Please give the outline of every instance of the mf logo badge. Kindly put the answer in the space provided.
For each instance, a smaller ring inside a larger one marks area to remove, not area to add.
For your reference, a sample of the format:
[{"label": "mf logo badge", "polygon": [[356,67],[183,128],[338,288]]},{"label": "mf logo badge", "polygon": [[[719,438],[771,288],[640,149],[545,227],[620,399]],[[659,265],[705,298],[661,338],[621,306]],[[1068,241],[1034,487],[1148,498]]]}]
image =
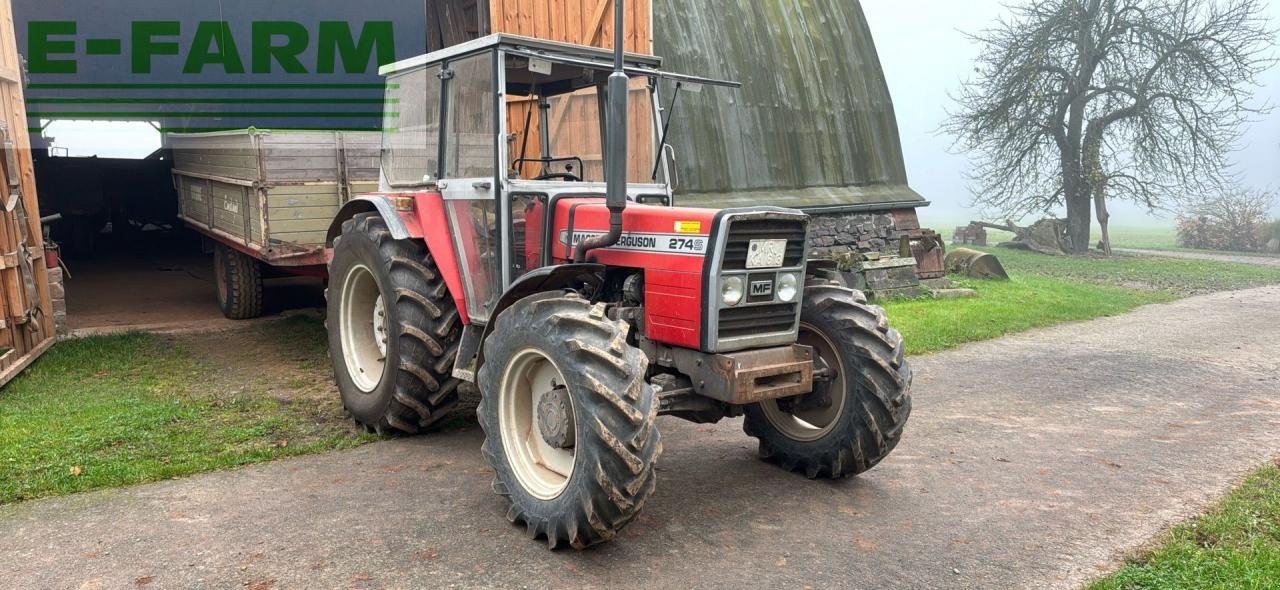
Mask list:
[{"label": "mf logo badge", "polygon": [[753,298],[757,298],[772,297],[774,289],[774,284],[772,280],[768,280],[766,281],[753,281],[750,285],[750,296]]}]

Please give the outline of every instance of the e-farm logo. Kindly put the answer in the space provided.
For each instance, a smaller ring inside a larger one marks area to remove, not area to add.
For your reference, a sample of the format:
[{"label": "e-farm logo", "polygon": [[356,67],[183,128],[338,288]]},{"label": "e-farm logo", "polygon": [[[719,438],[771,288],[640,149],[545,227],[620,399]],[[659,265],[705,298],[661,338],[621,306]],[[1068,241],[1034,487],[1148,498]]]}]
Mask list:
[{"label": "e-farm logo", "polygon": [[28,25],[28,67],[31,74],[78,74],[81,70],[81,56],[117,57],[128,62],[131,74],[146,76],[163,67],[166,71],[175,66],[184,75],[217,74],[361,74],[376,72],[376,67],[396,61],[393,21],[371,21],[360,23],[341,21],[320,21],[311,27],[291,21],[263,21],[234,26],[226,21],[202,21],[194,24],[175,21],[140,21],[131,23],[127,38],[81,37],[76,21],[30,21]]}]

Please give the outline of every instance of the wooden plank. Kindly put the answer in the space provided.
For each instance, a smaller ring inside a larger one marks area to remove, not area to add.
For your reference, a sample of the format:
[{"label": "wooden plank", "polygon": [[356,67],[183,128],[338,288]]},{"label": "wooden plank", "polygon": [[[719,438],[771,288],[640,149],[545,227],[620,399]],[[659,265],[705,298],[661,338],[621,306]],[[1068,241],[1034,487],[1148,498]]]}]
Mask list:
[{"label": "wooden plank", "polygon": [[[16,210],[2,214],[0,249],[5,253],[14,252],[23,253],[19,245],[24,245],[31,260],[29,279],[35,284],[36,301],[29,301],[21,268],[6,270],[5,287],[0,296],[0,305],[8,314],[0,331],[0,343],[10,346],[15,350],[1,362],[0,386],[39,355],[54,339],[52,308],[49,292],[47,269],[43,263],[43,247],[38,203],[27,128],[26,113],[18,68],[18,57],[11,2],[0,0],[0,69],[4,74],[0,83],[0,112],[16,157],[17,170],[7,170],[7,174],[16,175],[21,192],[21,203],[26,215],[25,226],[21,227]],[[28,309],[35,310],[34,323],[26,322]],[[5,180],[0,186],[8,186]]]},{"label": "wooden plank", "polygon": [[586,33],[583,37],[585,45],[597,45],[601,36],[605,31],[605,16],[610,13],[609,9],[613,7],[613,0],[599,0],[590,20],[590,25],[586,28]]},{"label": "wooden plank", "polygon": [[[6,384],[27,368],[50,348],[55,343],[55,338],[51,336],[42,341],[33,349],[28,351],[24,354],[11,360],[8,358],[4,359],[7,364],[0,372],[0,385]],[[13,330],[9,326],[6,330]],[[14,357],[11,353],[10,358]]]}]

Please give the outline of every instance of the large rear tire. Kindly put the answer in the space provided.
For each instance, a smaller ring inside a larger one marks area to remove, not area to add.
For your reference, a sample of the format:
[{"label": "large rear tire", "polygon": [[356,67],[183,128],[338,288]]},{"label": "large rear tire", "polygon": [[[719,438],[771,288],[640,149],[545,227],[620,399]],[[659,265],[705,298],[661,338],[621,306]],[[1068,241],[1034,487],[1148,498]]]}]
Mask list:
[{"label": "large rear tire", "polygon": [[421,241],[393,239],[384,221],[375,213],[363,213],[343,223],[341,235],[335,239],[333,260],[330,264],[327,321],[331,361],[345,408],[360,425],[379,434],[416,434],[444,418],[459,403],[458,380],[451,376],[462,329],[458,311],[434,262]]},{"label": "large rear tire", "polygon": [[483,453],[495,472],[494,490],[511,501],[507,516],[512,523],[523,523],[530,538],[545,537],[551,549],[567,546],[584,549],[613,539],[637,514],[656,486],[655,463],[662,449],[656,422],[659,404],[652,388],[644,380],[649,361],[643,352],[627,343],[629,327],[625,322],[606,319],[604,304],[594,305],[576,296],[553,293],[536,295],[516,303],[497,318],[492,335],[485,343],[485,360],[477,377],[483,395],[477,413],[485,434]]},{"label": "large rear tire", "polygon": [[234,320],[244,320],[257,318],[263,316],[263,280],[261,263],[248,255],[217,242],[214,247],[214,263],[217,298],[221,311],[226,318]]},{"label": "large rear tire", "polygon": [[869,305],[861,293],[824,282],[807,286],[801,314],[800,344],[812,346],[820,369],[826,369],[827,377],[815,383],[815,393],[784,400],[769,401],[747,407],[744,428],[748,435],[758,438],[760,457],[777,463],[787,471],[798,470],[810,478],[841,478],[866,472],[887,457],[899,442],[911,410],[912,371],[905,358],[902,337],[889,324],[882,308]]}]

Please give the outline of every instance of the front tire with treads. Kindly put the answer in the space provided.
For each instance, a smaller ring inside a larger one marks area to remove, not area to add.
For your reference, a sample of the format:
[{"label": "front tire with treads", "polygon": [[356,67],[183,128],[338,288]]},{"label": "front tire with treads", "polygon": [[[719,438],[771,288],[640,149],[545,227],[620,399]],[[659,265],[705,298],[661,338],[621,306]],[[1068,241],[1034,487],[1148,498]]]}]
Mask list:
[{"label": "front tire with treads", "polygon": [[[569,546],[581,550],[613,539],[637,514],[656,486],[655,463],[662,449],[656,422],[659,403],[653,390],[644,380],[649,361],[644,353],[627,342],[630,327],[626,322],[607,319],[604,304],[593,304],[573,294],[549,293],[531,296],[515,304],[497,317],[492,336],[485,343],[484,361],[477,378],[483,395],[477,413],[485,434],[483,453],[495,472],[494,490],[509,500],[508,520],[523,525],[531,538],[545,537],[550,549]],[[546,434],[542,400],[550,394],[567,401],[570,409],[554,415],[570,417],[561,421],[571,435],[563,443],[565,428],[550,429],[561,435],[554,447]]]},{"label": "front tire with treads", "polygon": [[461,334],[460,314],[424,242],[415,239],[395,240],[378,213],[362,213],[343,223],[341,235],[334,240],[334,257],[330,265],[327,321],[331,359],[344,406],[358,423],[379,434],[416,434],[444,418],[459,403],[458,380],[451,376]]},{"label": "front tire with treads", "polygon": [[802,306],[799,343],[814,347],[816,364],[829,375],[816,383],[814,393],[789,399],[768,401],[747,407],[744,428],[747,434],[759,439],[759,455],[789,471],[799,471],[811,479],[822,478],[837,479],[866,472],[887,457],[899,442],[911,411],[912,370],[905,357],[902,335],[890,327],[883,308],[868,304],[863,294],[822,280],[807,285]]}]

